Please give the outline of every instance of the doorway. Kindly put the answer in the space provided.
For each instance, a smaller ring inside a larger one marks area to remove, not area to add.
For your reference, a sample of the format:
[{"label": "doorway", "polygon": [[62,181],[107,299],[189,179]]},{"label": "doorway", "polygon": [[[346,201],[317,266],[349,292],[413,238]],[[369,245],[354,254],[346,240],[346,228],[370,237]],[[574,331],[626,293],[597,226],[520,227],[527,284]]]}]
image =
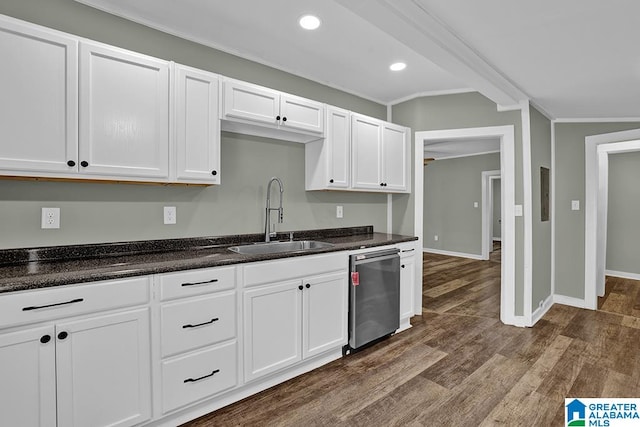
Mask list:
[{"label": "doorway", "polygon": [[424,145],[425,141],[436,141],[493,138],[500,138],[500,165],[501,185],[502,237],[500,318],[503,323],[512,325],[523,324],[521,316],[515,316],[515,183],[515,142],[513,126],[497,126],[491,127],[457,129],[415,132],[415,140],[414,190],[415,197],[414,212],[414,227],[415,233],[419,238],[419,242],[424,248],[423,211],[424,194],[423,179]]},{"label": "doorway", "polygon": [[[493,249],[493,241],[498,233],[502,237],[501,224],[501,220],[496,220],[495,210],[501,215],[502,210],[501,206],[496,206],[494,199],[499,198],[501,203],[500,190],[496,191],[496,183],[499,182],[501,187],[501,170],[495,170],[493,171],[486,171],[482,172],[482,260],[488,260]],[[493,231],[496,227],[500,227],[497,233]]]}]

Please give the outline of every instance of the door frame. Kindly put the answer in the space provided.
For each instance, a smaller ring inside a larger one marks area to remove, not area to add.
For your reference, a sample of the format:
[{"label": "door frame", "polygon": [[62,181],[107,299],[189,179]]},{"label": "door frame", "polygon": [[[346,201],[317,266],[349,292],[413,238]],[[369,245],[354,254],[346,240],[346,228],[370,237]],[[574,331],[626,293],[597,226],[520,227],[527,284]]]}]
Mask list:
[{"label": "door frame", "polygon": [[483,171],[482,174],[482,260],[488,260],[490,256],[493,239],[493,180],[501,178],[501,170],[495,170],[491,171]]},{"label": "door frame", "polygon": [[[414,228],[420,247],[423,247],[423,232],[424,174],[423,164],[424,158],[424,141],[435,140],[459,140],[463,139],[500,138],[501,182],[502,231],[501,284],[500,318],[503,323],[511,325],[523,325],[523,316],[516,316],[515,311],[515,129],[513,125],[427,131],[415,131],[414,142],[414,195],[415,199],[414,208]],[[417,263],[420,270],[417,279],[422,278],[422,263]]]},{"label": "door frame", "polygon": [[633,130],[590,136],[585,137],[585,271],[584,275],[585,279],[584,302],[585,308],[597,310],[597,297],[604,295],[606,260],[607,226],[608,194],[608,154],[640,151],[640,129]]}]

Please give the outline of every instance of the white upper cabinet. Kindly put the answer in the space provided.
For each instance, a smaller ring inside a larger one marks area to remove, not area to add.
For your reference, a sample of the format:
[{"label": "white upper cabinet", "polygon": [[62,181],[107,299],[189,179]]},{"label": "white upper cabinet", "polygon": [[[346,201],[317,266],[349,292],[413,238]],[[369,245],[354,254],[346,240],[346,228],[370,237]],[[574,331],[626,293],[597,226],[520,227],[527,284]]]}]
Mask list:
[{"label": "white upper cabinet", "polygon": [[78,44],[77,39],[55,31],[0,16],[0,51],[3,60],[0,84],[0,131],[2,135],[0,146],[0,173],[10,175],[19,172],[38,171],[54,173],[75,172],[77,168],[77,87],[77,54]]},{"label": "white upper cabinet", "polygon": [[223,83],[224,89],[222,119],[224,120],[223,129],[229,131],[289,140],[300,142],[306,142],[318,139],[324,134],[324,105],[318,102],[283,93],[256,85],[232,79],[224,78]]},{"label": "white upper cabinet", "polygon": [[351,118],[349,113],[351,112],[327,105],[326,112],[326,138],[305,144],[305,160],[306,190],[339,189],[348,189],[350,185]]},{"label": "white upper cabinet", "polygon": [[357,114],[352,114],[352,188],[357,189],[372,190],[376,189],[385,192],[409,192],[409,176],[410,170],[408,152],[408,141],[409,129],[401,126]]},{"label": "white upper cabinet", "polygon": [[383,124],[379,120],[357,114],[352,114],[352,150],[353,155],[352,160],[352,187],[358,189],[375,189],[384,190],[382,171],[382,130]]},{"label": "white upper cabinet", "polygon": [[169,177],[169,62],[94,42],[82,42],[80,46],[80,140],[79,149],[80,173],[113,177],[120,176],[165,179]]},{"label": "white upper cabinet", "polygon": [[214,184],[220,184],[220,134],[219,105],[219,79],[217,75],[185,66],[175,64],[175,108],[174,112],[175,128],[175,180],[179,182]]}]

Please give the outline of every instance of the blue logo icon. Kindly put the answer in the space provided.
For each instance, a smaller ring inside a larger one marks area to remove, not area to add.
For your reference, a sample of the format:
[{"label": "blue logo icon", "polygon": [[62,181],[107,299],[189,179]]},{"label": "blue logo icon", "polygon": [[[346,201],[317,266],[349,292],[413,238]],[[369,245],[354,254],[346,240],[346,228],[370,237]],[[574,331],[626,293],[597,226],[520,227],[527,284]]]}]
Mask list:
[{"label": "blue logo icon", "polygon": [[567,410],[566,417],[567,425],[568,427],[581,426],[585,426],[586,416],[585,411],[587,406],[578,399],[575,399],[567,405],[566,404]]}]

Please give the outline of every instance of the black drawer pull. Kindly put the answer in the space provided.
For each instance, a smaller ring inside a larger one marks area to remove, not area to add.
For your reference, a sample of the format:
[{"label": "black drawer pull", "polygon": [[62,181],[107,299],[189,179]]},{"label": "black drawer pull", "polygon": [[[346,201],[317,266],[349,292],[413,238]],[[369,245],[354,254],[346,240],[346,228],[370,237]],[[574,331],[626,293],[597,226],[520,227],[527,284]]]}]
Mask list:
[{"label": "black drawer pull", "polygon": [[194,328],[206,325],[211,324],[219,320],[219,318],[214,318],[210,320],[210,321],[198,324],[193,325],[191,324],[183,325],[182,328],[185,329],[190,328]]},{"label": "black drawer pull", "polygon": [[212,279],[208,281],[197,282],[189,283],[182,283],[181,287],[182,286],[184,287],[187,286],[193,286],[197,285],[213,283],[218,282],[218,279]]},{"label": "black drawer pull", "polygon": [[216,369],[209,374],[198,378],[189,378],[184,380],[184,383],[195,382],[205,379],[214,375],[221,371],[218,369]]},{"label": "black drawer pull", "polygon": [[68,301],[59,303],[49,304],[50,305],[34,306],[25,307],[21,310],[23,311],[28,311],[47,308],[65,305],[71,304],[78,303],[83,301],[83,298],[79,298]]},{"label": "black drawer pull", "polygon": [[403,254],[405,252],[410,252],[415,251],[415,248],[413,249],[402,250]]}]

